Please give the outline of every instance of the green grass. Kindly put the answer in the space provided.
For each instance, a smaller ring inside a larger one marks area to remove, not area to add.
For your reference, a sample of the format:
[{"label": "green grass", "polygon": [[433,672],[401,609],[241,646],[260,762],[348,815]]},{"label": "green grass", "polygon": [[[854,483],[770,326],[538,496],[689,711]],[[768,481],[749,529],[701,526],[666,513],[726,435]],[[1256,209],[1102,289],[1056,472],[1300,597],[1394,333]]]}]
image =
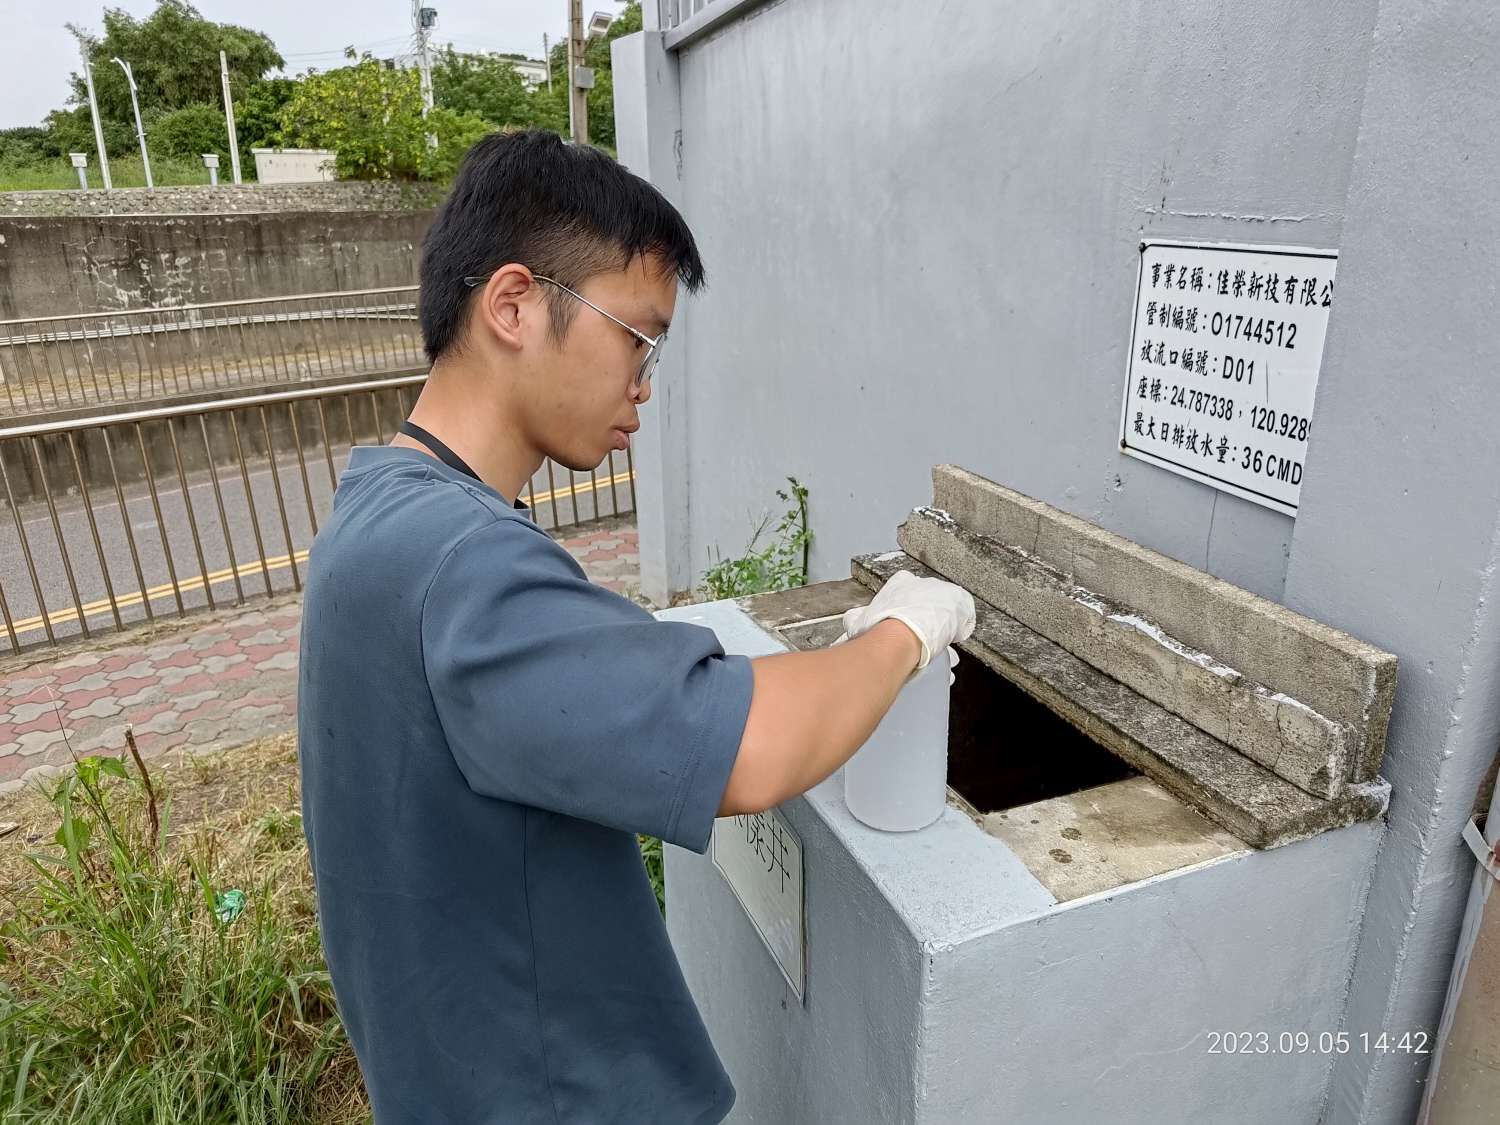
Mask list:
[{"label": "green grass", "polygon": [[[211,756],[159,760],[148,768],[109,758],[83,758],[70,778],[0,801],[0,819],[19,826],[0,840],[0,1125],[150,1125],[167,1122],[201,1125],[364,1124],[370,1117],[357,1065],[338,1016],[316,926],[314,894],[300,817],[295,738],[288,734]],[[642,836],[643,860],[660,906],[663,890],[660,840]],[[244,891],[244,912],[226,922],[214,910],[228,890]]]},{"label": "green grass", "polygon": [[798,587],[806,584],[809,552],[812,535],[808,522],[808,490],[793,477],[787,477],[792,493],[779,489],[775,495],[792,504],[775,527],[772,542],[758,552],[756,546],[769,521],[769,514],[762,518],[742,556],[729,559],[717,558],[717,547],[709,551],[715,562],[705,572],[700,587],[708,600],[735,598]]},{"label": "green grass", "polygon": [[[356,1065],[337,1013],[317,934],[307,859],[290,785],[280,786],[283,805],[224,808],[186,832],[172,829],[164,783],[111,758],[86,758],[50,795],[50,813],[18,876],[10,863],[0,915],[0,1123],[141,1123],[354,1123],[369,1119]],[[232,888],[245,892],[244,911],[230,921],[215,913],[217,897]]]},{"label": "green grass", "polygon": [[[77,189],[78,185],[77,174],[67,157],[31,164],[0,164],[0,191]],[[154,183],[158,186],[208,184],[208,172],[199,159],[186,160],[153,156],[151,163]],[[110,161],[112,187],[145,187],[144,171],[139,155],[128,157],[112,157]],[[90,150],[87,172],[90,188],[102,188],[103,184],[96,153]],[[230,171],[226,161],[221,161],[221,184],[230,180]]]},{"label": "green grass", "polygon": [[665,900],[664,873],[662,853],[662,841],[658,838],[642,835],[637,838],[644,864],[660,909],[665,913]]}]

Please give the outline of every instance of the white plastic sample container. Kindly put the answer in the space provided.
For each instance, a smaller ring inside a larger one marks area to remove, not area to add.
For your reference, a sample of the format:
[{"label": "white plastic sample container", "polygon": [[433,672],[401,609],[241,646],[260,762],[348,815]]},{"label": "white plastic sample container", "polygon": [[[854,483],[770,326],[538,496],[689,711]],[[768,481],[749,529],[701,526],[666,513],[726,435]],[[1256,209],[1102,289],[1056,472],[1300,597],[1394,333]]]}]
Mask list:
[{"label": "white plastic sample container", "polygon": [[945,808],[951,671],[947,652],[939,652],[922,672],[906,683],[876,730],[844,767],[845,802],[851,814],[865,825],[885,831],[915,831],[937,820]]}]

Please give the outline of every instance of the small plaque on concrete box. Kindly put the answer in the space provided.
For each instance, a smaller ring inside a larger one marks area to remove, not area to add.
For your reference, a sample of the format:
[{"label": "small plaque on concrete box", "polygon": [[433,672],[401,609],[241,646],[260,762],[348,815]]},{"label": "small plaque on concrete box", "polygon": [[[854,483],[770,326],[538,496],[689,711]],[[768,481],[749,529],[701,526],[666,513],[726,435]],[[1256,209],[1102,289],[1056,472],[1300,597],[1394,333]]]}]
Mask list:
[{"label": "small plaque on concrete box", "polygon": [[1239,244],[1145,241],[1142,248],[1119,442],[1122,452],[1293,516],[1297,511],[1337,260],[1336,251]]},{"label": "small plaque on concrete box", "polygon": [[805,997],[805,953],[803,855],[800,839],[782,814],[774,808],[766,812],[716,819],[712,833],[710,854],[799,1000]]}]

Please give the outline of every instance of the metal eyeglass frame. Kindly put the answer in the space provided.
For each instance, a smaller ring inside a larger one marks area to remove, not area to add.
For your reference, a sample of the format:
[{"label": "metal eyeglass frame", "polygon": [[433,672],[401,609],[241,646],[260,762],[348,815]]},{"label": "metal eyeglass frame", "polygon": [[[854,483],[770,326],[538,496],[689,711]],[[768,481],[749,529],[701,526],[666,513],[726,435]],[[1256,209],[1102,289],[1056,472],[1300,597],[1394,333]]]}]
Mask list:
[{"label": "metal eyeglass frame", "polygon": [[[660,347],[667,337],[667,332],[663,331],[654,339],[640,332],[563,284],[543,275],[532,273],[532,278],[554,285],[623,328],[648,348],[635,377],[634,386],[637,390],[652,377],[660,353]],[[472,288],[487,282],[492,275],[462,277],[465,285]]]}]

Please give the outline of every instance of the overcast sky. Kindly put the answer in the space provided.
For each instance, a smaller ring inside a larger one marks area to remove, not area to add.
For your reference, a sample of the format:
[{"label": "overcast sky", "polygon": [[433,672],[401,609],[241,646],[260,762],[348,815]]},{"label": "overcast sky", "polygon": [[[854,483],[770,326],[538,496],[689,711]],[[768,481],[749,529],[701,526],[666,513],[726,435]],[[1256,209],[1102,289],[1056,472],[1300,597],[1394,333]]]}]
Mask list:
[{"label": "overcast sky", "polygon": [[[196,0],[196,7],[208,19],[247,26],[268,34],[286,59],[289,73],[340,65],[347,44],[378,55],[396,53],[410,37],[410,1],[389,0]],[[0,42],[0,127],[37,124],[49,110],[63,106],[69,94],[68,74],[78,69],[78,47],[63,25],[71,21],[100,34],[104,0],[0,0],[8,27]],[[434,43],[452,42],[459,50],[521,52],[540,58],[544,32],[554,40],[566,34],[568,0],[427,0],[439,13]],[[156,6],[154,0],[107,0],[142,19]],[[595,10],[617,13],[623,5],[611,0],[584,0],[585,18]]]}]

